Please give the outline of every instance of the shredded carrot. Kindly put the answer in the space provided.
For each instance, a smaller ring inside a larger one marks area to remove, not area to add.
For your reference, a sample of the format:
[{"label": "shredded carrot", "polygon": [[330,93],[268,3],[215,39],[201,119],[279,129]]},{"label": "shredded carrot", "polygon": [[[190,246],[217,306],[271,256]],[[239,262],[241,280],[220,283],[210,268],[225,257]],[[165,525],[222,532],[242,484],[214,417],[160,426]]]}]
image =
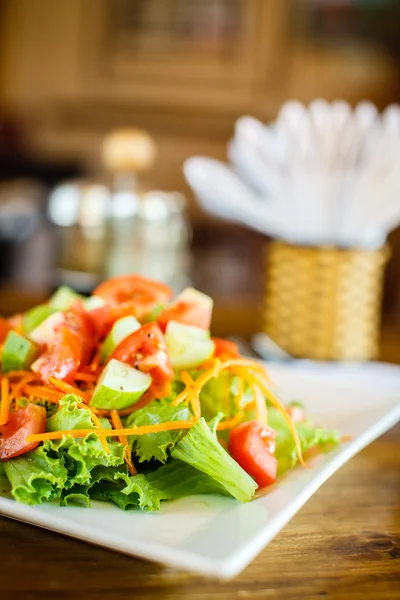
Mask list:
[{"label": "shredded carrot", "polygon": [[249,412],[250,411],[255,410],[256,405],[254,400],[251,401],[247,403],[246,404],[243,409],[245,412]]},{"label": "shredded carrot", "polygon": [[[36,380],[37,376],[34,373],[23,376],[19,382],[11,383],[11,392],[10,396],[12,400],[17,400],[21,397],[24,386],[28,383],[30,383]],[[18,403],[16,403],[15,409],[18,410]]]},{"label": "shredded carrot", "polygon": [[258,377],[255,374],[253,377],[254,381],[263,393],[270,401],[281,413],[285,420],[288,425],[295,443],[299,460],[302,465],[305,466],[304,460],[302,454],[300,439],[293,421],[290,416],[286,408],[278,399]]},{"label": "shredded carrot", "polygon": [[[92,419],[94,423],[99,429],[103,429],[103,428],[100,421],[98,417],[90,407],[85,404],[83,404],[79,406],[84,407],[88,410],[90,410]],[[110,453],[110,451],[108,443],[106,437],[101,436],[101,442],[106,453]],[[96,432],[97,434],[97,430],[93,430]]]},{"label": "shredded carrot", "polygon": [[55,397],[46,396],[48,397],[44,398],[42,398],[38,397],[33,394],[29,394],[28,397],[29,402],[34,403],[39,403],[45,401],[46,401],[53,404],[59,405],[59,399]]},{"label": "shredded carrot", "polygon": [[1,384],[1,397],[0,420],[0,425],[4,425],[8,422],[10,406],[9,384],[8,377],[3,377]]},{"label": "shredded carrot", "polygon": [[27,437],[27,443],[46,441],[44,440],[60,439],[64,436],[69,435],[73,437],[84,437],[91,433],[95,433],[101,437],[118,437],[122,435],[128,436],[133,435],[142,435],[166,431],[184,429],[190,429],[195,423],[195,421],[172,421],[168,422],[152,425],[118,429],[111,430],[107,429],[93,429],[71,430],[50,432],[41,434],[32,434]]},{"label": "shredded carrot", "polygon": [[176,407],[180,403],[186,400],[191,392],[195,393],[199,395],[202,387],[211,379],[217,376],[221,370],[221,363],[219,359],[215,359],[214,364],[211,369],[205,372],[195,381],[191,380],[193,382],[186,386],[185,390],[179,394],[171,404]]},{"label": "shredded carrot", "polygon": [[100,363],[100,345],[96,350],[89,367],[92,372],[94,372],[98,370]]},{"label": "shredded carrot", "polygon": [[228,369],[234,367],[242,367],[246,369],[250,369],[260,374],[269,382],[269,378],[265,369],[262,365],[252,360],[244,358],[236,358],[232,359],[228,359],[221,363],[221,370]]},{"label": "shredded carrot", "polygon": [[199,395],[198,391],[196,389],[196,384],[190,375],[187,371],[183,371],[180,375],[182,380],[185,384],[188,391],[187,397],[192,405],[193,413],[196,419],[199,419],[201,416],[201,411]]},{"label": "shredded carrot", "polygon": [[[119,440],[125,447],[124,457],[129,469],[131,475],[136,475],[137,472],[132,462],[130,446],[127,437],[124,435],[120,435]],[[116,410],[111,410],[111,419],[114,429],[124,429],[119,415]]]},{"label": "shredded carrot", "polygon": [[51,399],[51,398],[59,400],[64,395],[56,390],[51,390],[46,387],[27,384],[24,385],[22,392],[26,391],[29,394],[42,399]]},{"label": "shredded carrot", "polygon": [[49,377],[49,381],[58,389],[68,394],[73,394],[78,396],[86,402],[89,400],[88,395],[77,387],[71,385],[61,380],[59,380],[53,377]]},{"label": "shredded carrot", "polygon": [[77,381],[92,382],[96,382],[98,378],[96,374],[93,373],[77,372],[74,378]]},{"label": "shredded carrot", "polygon": [[87,395],[81,390],[76,386],[74,386],[63,381],[53,377],[49,377],[49,381],[57,390],[66,394],[73,394],[80,397],[84,400],[87,400]]},{"label": "shredded carrot", "polygon": [[244,392],[244,379],[242,374],[239,370],[238,376],[237,387],[237,391],[235,397],[235,406],[237,410],[241,410],[241,403],[243,398]]},{"label": "shredded carrot", "polygon": [[218,431],[227,430],[232,428],[238,424],[244,416],[244,412],[245,411],[241,410],[232,418],[227,420],[222,421],[217,425],[217,429]]},{"label": "shredded carrot", "polygon": [[245,380],[249,383],[253,390],[256,409],[257,417],[260,422],[266,423],[267,417],[267,413],[265,403],[265,399],[261,397],[261,391],[282,414],[289,427],[295,443],[300,463],[304,465],[304,461],[302,456],[300,440],[294,424],[284,405],[274,396],[267,386],[269,379],[263,366],[253,361],[246,359],[241,358],[237,359],[229,359],[223,362],[218,359],[215,359],[213,366],[192,383],[185,375],[185,382],[186,388],[171,404],[175,406],[189,398],[196,395],[198,399],[202,388],[210,379],[217,376],[225,369],[239,368],[241,371],[246,370]]},{"label": "shredded carrot", "polygon": [[250,378],[250,385],[253,395],[255,401],[256,413],[256,419],[263,425],[267,426],[267,408],[265,399],[264,394],[261,390],[259,386]]},{"label": "shredded carrot", "polygon": [[185,388],[171,403],[172,406],[176,406],[185,401],[187,397],[188,393],[187,389]]},{"label": "shredded carrot", "polygon": [[[16,379],[14,378],[20,379],[27,376],[35,376],[36,380],[40,380],[40,376],[36,374],[31,371],[19,370],[14,370],[16,371],[11,371],[7,373],[7,378],[10,379]],[[5,376],[4,374],[3,377]]]}]

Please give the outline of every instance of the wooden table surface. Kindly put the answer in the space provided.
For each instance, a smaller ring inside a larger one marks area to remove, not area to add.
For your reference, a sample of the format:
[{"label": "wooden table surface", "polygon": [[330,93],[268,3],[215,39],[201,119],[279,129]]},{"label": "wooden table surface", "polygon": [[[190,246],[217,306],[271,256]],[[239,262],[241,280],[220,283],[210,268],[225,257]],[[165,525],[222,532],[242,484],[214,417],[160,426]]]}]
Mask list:
[{"label": "wooden table surface", "polygon": [[[293,519],[243,573],[233,580],[224,582],[190,575],[103,549],[0,517],[0,600],[126,600],[134,598],[153,600],[190,598],[194,600],[296,600],[300,599],[359,600],[400,600],[400,424],[355,457],[328,481],[306,504]],[[235,322],[237,332],[244,334],[250,325],[243,307],[219,306],[215,323],[218,334],[230,333]],[[400,362],[400,332],[389,326],[383,332],[382,354],[386,361]],[[34,298],[7,291],[0,295],[0,311],[7,306],[24,308],[33,303]]]}]

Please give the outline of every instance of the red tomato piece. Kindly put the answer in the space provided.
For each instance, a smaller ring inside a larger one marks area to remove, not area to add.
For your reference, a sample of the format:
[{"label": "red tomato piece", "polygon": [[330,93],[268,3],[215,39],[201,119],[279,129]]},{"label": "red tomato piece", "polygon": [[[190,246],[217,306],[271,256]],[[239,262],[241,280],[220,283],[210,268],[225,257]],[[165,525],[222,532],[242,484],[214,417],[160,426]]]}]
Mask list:
[{"label": "red tomato piece", "polygon": [[119,318],[132,314],[139,318],[143,318],[157,305],[167,303],[172,296],[172,292],[169,287],[164,284],[146,278],[138,275],[126,275],[112,278],[101,284],[94,290],[93,294],[102,297],[113,309],[115,318]]},{"label": "red tomato piece", "polygon": [[11,328],[11,326],[7,320],[1,317],[0,318],[0,344],[4,341],[7,336],[7,335]]},{"label": "red tomato piece", "polygon": [[137,368],[141,371],[149,374],[152,378],[152,384],[149,391],[156,397],[161,398],[171,394],[171,382],[175,376],[169,359],[167,346],[163,335],[160,329],[156,323],[148,323],[125,338],[115,349],[110,358],[113,358]]},{"label": "red tomato piece", "polygon": [[23,314],[16,314],[8,318],[8,323],[11,329],[15,330],[16,331],[21,331],[23,327]]},{"label": "red tomato piece", "polygon": [[292,405],[287,408],[287,411],[291,418],[294,422],[301,422],[305,421],[306,417],[304,409],[300,406],[296,405]]},{"label": "red tomato piece", "polygon": [[200,327],[200,329],[210,329],[212,310],[212,303],[202,301],[201,299],[202,293],[199,298],[194,297],[192,300],[190,296],[184,296],[185,292],[182,292],[182,299],[178,296],[174,302],[160,313],[157,318],[157,322],[163,331],[165,331],[169,321],[177,321],[186,325],[191,325],[194,327]]},{"label": "red tomato piece", "polygon": [[116,319],[119,318],[115,314],[112,308],[107,304],[103,306],[98,307],[87,312],[87,316],[92,324],[97,339],[102,340],[109,332]]},{"label": "red tomato piece", "polygon": [[28,404],[27,407],[23,408],[11,413],[7,424],[0,426],[0,460],[4,461],[21,455],[36,448],[39,442],[27,443],[26,438],[30,435],[44,433],[46,422],[46,411],[44,407],[33,404]]},{"label": "red tomato piece", "polygon": [[55,330],[53,343],[31,366],[32,370],[41,375],[42,379],[47,380],[51,377],[72,382],[75,374],[81,365],[87,364],[91,357],[96,341],[93,327],[88,316],[80,307],[76,305],[70,310],[64,313],[64,319],[60,326]]},{"label": "red tomato piece", "polygon": [[255,479],[260,488],[265,487],[275,482],[277,475],[277,460],[273,454],[275,450],[275,441],[276,433],[269,428],[262,425],[256,421],[248,421],[237,426],[232,429],[230,434],[229,449],[232,456],[245,471]]},{"label": "red tomato piece", "polygon": [[231,358],[239,358],[240,354],[238,345],[234,342],[226,339],[218,338],[213,337],[212,339],[215,345],[215,349],[214,354],[215,357],[228,359]]},{"label": "red tomato piece", "polygon": [[92,321],[81,303],[79,303],[66,312],[64,313],[65,327],[78,338],[80,345],[80,362],[86,364],[90,359],[96,343],[96,333],[94,325]]}]

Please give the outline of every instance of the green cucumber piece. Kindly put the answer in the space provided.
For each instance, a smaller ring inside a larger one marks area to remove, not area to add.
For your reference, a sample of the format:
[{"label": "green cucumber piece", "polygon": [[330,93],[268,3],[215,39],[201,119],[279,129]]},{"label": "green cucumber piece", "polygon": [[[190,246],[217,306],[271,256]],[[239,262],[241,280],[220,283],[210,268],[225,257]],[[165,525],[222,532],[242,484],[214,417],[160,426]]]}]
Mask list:
[{"label": "green cucumber piece", "polygon": [[169,355],[172,366],[176,369],[189,369],[198,366],[208,359],[213,353],[215,346],[213,341],[211,340],[209,331],[196,327],[187,325],[174,321],[170,321],[167,326],[165,334],[165,340],[169,351]]},{"label": "green cucumber piece", "polygon": [[83,296],[79,294],[72,289],[67,286],[61,286],[52,296],[49,301],[49,304],[52,309],[56,311],[64,311],[68,309],[75,301],[79,300],[83,300]]},{"label": "green cucumber piece", "polygon": [[115,359],[111,359],[104,369],[102,374],[95,388],[90,404],[92,407],[108,410],[121,410],[129,407],[137,401],[150,386],[152,381],[150,376],[135,369],[126,364]]},{"label": "green cucumber piece", "polygon": [[22,325],[24,334],[28,335],[37,327],[48,317],[55,311],[47,304],[43,304],[45,305],[40,305],[29,310],[24,314]]},{"label": "green cucumber piece", "polygon": [[106,302],[104,299],[98,296],[92,296],[85,298],[83,301],[83,305],[86,311],[90,312],[91,311],[101,307],[105,306]]},{"label": "green cucumber piece", "polygon": [[63,323],[64,319],[64,315],[61,311],[57,311],[52,314],[43,321],[43,322],[30,332],[29,338],[39,345],[50,345],[54,337],[56,329]]},{"label": "green cucumber piece", "polygon": [[38,355],[38,348],[33,342],[11,330],[7,336],[3,347],[1,360],[2,364],[2,372],[5,373],[16,370],[24,370],[30,367],[32,363]]},{"label": "green cucumber piece", "polygon": [[102,345],[100,357],[102,363],[105,363],[119,343],[129,335],[140,328],[142,326],[134,316],[127,316],[117,320],[114,324]]},{"label": "green cucumber piece", "polygon": [[181,302],[186,302],[200,305],[206,309],[212,312],[214,302],[212,298],[200,291],[190,287],[184,289],[175,300]]}]

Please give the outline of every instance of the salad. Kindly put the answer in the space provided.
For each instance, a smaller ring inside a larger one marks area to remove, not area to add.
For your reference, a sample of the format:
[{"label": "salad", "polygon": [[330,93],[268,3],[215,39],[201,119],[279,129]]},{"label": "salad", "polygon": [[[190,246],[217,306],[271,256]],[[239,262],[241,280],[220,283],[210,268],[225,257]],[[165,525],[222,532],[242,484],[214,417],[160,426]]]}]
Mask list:
[{"label": "salad", "polygon": [[0,492],[28,505],[56,501],[62,506],[75,504],[89,506],[92,499],[112,502],[123,509],[158,510],[161,502],[194,494],[216,494],[230,496],[242,502],[251,501],[257,490],[273,484],[279,476],[305,460],[308,454],[323,451],[338,443],[338,434],[316,426],[297,402],[285,407],[274,394],[265,369],[260,363],[241,356],[234,342],[211,337],[209,332],[213,303],[211,298],[192,288],[185,289],[175,300],[168,286],[136,275],[112,278],[98,286],[90,297],[84,297],[63,285],[46,303],[7,319],[0,319],[1,368],[0,441]]}]

